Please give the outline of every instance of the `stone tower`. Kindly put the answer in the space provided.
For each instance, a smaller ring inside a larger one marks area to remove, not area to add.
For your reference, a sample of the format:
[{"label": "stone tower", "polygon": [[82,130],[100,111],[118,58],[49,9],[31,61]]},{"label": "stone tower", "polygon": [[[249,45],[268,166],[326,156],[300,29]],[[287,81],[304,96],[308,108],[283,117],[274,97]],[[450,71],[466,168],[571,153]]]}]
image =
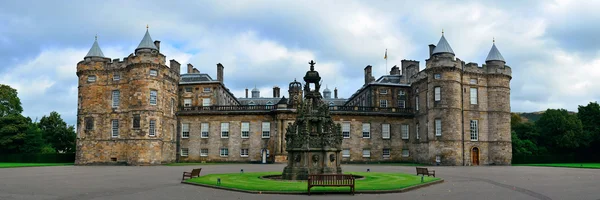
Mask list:
[{"label": "stone tower", "polygon": [[288,102],[290,107],[293,108],[297,108],[302,102],[303,97],[302,96],[303,93],[302,88],[302,84],[294,79],[294,81],[289,84],[289,88],[288,90],[289,96],[289,100]]},{"label": "stone tower", "polygon": [[160,53],[160,41],[152,41],[148,29],[135,52],[122,60],[117,59],[111,60],[103,55],[96,40],[88,54],[77,65],[77,75],[79,79],[78,100],[78,132],[76,158],[75,164],[80,165],[104,163],[108,164],[147,165],[159,164],[174,161],[176,157],[176,117],[177,87],[179,80],[180,64],[171,59],[170,66],[165,65],[166,57]]},{"label": "stone tower", "polygon": [[[329,106],[322,102],[322,98],[319,90],[321,77],[314,69],[315,62],[310,61],[311,67],[304,77],[305,83],[304,91],[305,99],[298,108],[296,120],[293,124],[289,123],[285,137],[286,141],[286,149],[289,158],[287,166],[283,170],[283,179],[294,180],[306,180],[310,174],[341,174],[341,148],[342,142],[341,125],[334,123],[332,118],[329,113]],[[313,84],[314,88],[309,87]]]}]

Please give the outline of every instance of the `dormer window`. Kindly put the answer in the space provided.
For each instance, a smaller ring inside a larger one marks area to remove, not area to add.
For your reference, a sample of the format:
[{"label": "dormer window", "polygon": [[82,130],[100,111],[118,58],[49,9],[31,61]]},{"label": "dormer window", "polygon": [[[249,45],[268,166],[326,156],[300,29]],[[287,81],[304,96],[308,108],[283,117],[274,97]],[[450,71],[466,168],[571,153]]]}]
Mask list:
[{"label": "dormer window", "polygon": [[252,101],[250,101],[248,105],[254,105],[256,104]]},{"label": "dormer window", "polygon": [[96,82],[96,76],[94,75],[90,75],[89,77],[88,75],[87,82]]},{"label": "dormer window", "polygon": [[329,104],[329,106],[334,106],[334,102],[330,101]]},{"label": "dormer window", "polygon": [[270,101],[269,101],[265,104],[268,105],[272,105],[274,104]]},{"label": "dormer window", "polygon": [[150,71],[150,76],[157,76],[158,72],[156,71],[158,70],[152,69]]}]

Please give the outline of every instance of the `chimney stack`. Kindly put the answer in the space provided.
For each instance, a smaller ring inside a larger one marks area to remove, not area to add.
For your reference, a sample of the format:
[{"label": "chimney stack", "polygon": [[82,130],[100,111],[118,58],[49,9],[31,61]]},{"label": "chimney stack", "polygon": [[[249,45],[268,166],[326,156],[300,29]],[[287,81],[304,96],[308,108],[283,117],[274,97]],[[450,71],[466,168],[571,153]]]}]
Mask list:
[{"label": "chimney stack", "polygon": [[193,69],[193,73],[197,74],[201,73],[200,72],[198,69],[194,68]]},{"label": "chimney stack", "polygon": [[193,73],[193,65],[189,63],[187,65],[187,73]]},{"label": "chimney stack", "polygon": [[170,66],[169,66],[171,69],[172,70],[177,74],[180,74],[180,63],[173,59],[171,60],[170,61]]},{"label": "chimney stack", "polygon": [[219,82],[224,83],[223,78],[223,74],[224,66],[220,63],[218,63],[217,66],[217,78]]},{"label": "chimney stack", "polygon": [[157,48],[158,50],[159,52],[160,50],[160,41],[156,40],[155,39],[154,44]]},{"label": "chimney stack", "polygon": [[245,98],[248,98],[248,88],[246,88],[245,91]]},{"label": "chimney stack", "polygon": [[365,85],[371,82],[373,78],[372,75],[372,67],[373,66],[369,65],[367,66],[366,66],[364,70]]},{"label": "chimney stack", "polygon": [[279,98],[280,96],[280,88],[278,86],[274,86],[273,89],[273,97],[275,98]]},{"label": "chimney stack", "polygon": [[433,44],[429,44],[429,55],[431,59],[432,53],[433,55],[433,50],[434,50],[436,46]]},{"label": "chimney stack", "polygon": [[338,93],[337,86],[334,90],[334,98],[337,99],[338,97]]}]

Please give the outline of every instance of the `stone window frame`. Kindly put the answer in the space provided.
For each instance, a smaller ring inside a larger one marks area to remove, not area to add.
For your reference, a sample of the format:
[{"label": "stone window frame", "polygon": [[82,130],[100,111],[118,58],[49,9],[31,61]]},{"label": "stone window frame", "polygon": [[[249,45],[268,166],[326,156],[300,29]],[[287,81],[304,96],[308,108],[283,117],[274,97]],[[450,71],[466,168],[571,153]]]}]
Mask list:
[{"label": "stone window frame", "polygon": [[379,94],[384,94],[382,95],[388,94],[388,89],[380,89],[379,92]]},{"label": "stone window frame", "polygon": [[[391,137],[390,124],[388,123],[384,123],[382,124],[381,125],[382,139],[390,139]],[[386,130],[387,128],[387,132]]]},{"label": "stone window frame", "polygon": [[434,73],[434,79],[441,79],[441,74],[440,73],[436,73],[435,75]]},{"label": "stone window frame", "polygon": [[207,157],[209,152],[210,151],[206,148],[202,148],[204,149],[200,149],[200,156],[203,157]]},{"label": "stone window frame", "polygon": [[409,149],[403,149],[402,152],[402,157],[409,157],[410,156],[410,152]]},{"label": "stone window frame", "polygon": [[471,87],[470,90],[470,104],[474,105],[478,104],[478,88],[475,87]]},{"label": "stone window frame", "polygon": [[201,123],[201,138],[209,138],[210,126],[208,122],[205,122]]},{"label": "stone window frame", "polygon": [[220,130],[221,134],[221,138],[229,138],[229,124],[230,126],[229,122],[221,122]]},{"label": "stone window frame", "polygon": [[371,138],[371,136],[370,131],[371,133],[370,127],[370,123],[363,123],[362,126],[362,138]]},{"label": "stone window frame", "polygon": [[158,92],[157,90],[151,89],[150,91],[150,95],[149,104],[152,105],[157,105],[158,103]]},{"label": "stone window frame", "polygon": [[183,157],[188,157],[189,155],[189,148],[181,148],[180,155]]},{"label": "stone window frame", "polygon": [[113,81],[120,81],[120,73],[118,72],[114,72],[113,75]]},{"label": "stone window frame", "polygon": [[471,78],[469,83],[472,84],[478,84],[478,79],[476,78]]},{"label": "stone window frame", "polygon": [[190,136],[190,123],[182,123],[182,135],[181,133],[182,138],[189,138]]},{"label": "stone window frame", "polygon": [[440,118],[436,118],[434,121],[434,126],[435,136],[442,136],[442,120]]},{"label": "stone window frame", "polygon": [[250,128],[250,122],[241,122],[240,128],[240,132],[241,138],[245,138],[243,139],[249,138]]},{"label": "stone window frame", "polygon": [[388,107],[387,104],[388,103],[387,100],[380,100],[379,106],[382,108],[387,108]]},{"label": "stone window frame", "polygon": [[118,108],[120,105],[120,90],[112,90],[111,93],[111,101],[112,99],[111,107],[114,108]]},{"label": "stone window frame", "polygon": [[158,70],[154,69],[150,69],[149,71],[149,75],[152,76],[158,76]]},{"label": "stone window frame", "polygon": [[219,149],[219,153],[220,157],[228,157],[229,153],[229,152],[228,148],[224,147],[223,147]]},{"label": "stone window frame", "polygon": [[191,87],[185,87],[184,90],[185,93],[192,93],[193,92],[193,88]]},{"label": "stone window frame", "polygon": [[434,101],[437,102],[441,101],[441,87],[439,86],[435,86],[434,89]]},{"label": "stone window frame", "polygon": [[[342,132],[343,138],[350,138],[351,136],[351,123],[349,122],[342,122]],[[344,128],[348,127],[347,128],[347,129]]]},{"label": "stone window frame", "polygon": [[203,108],[205,106],[211,106],[211,99],[209,98],[202,98],[202,104]]},{"label": "stone window frame", "polygon": [[88,83],[92,83],[97,81],[97,79],[96,75],[91,75],[87,76],[87,81]]},{"label": "stone window frame", "polygon": [[[390,158],[391,156],[391,149],[389,148],[384,148],[382,151],[382,157],[385,158]],[[387,156],[386,154],[387,152]]]},{"label": "stone window frame", "polygon": [[262,135],[261,133],[261,138],[270,138],[270,129],[271,123],[269,122],[262,122],[261,129]]},{"label": "stone window frame", "polygon": [[154,119],[150,119],[149,122],[149,136],[154,137],[156,136],[156,120]]},{"label": "stone window frame", "polygon": [[410,137],[410,129],[408,124],[401,124],[400,126],[402,139],[404,140],[408,140]]},{"label": "stone window frame", "polygon": [[[185,98],[183,99],[184,101],[184,107],[191,107],[192,105],[192,99],[190,98]],[[189,104],[186,103],[186,100],[189,100]]]},{"label": "stone window frame", "polygon": [[240,149],[240,157],[249,157],[249,149],[247,148],[244,148]]},{"label": "stone window frame", "polygon": [[119,137],[119,120],[117,119],[112,119],[111,122],[111,136],[112,138],[116,138]]},{"label": "stone window frame", "polygon": [[470,137],[471,141],[478,141],[478,120],[470,120]]},{"label": "stone window frame", "polygon": [[141,125],[141,119],[140,114],[133,114],[132,123],[132,128],[138,130],[136,129],[140,129]]},{"label": "stone window frame", "polygon": [[[207,93],[205,92],[211,92],[211,88],[209,87],[205,87],[203,88],[203,92]],[[208,89],[208,90],[207,91],[207,89]]]},{"label": "stone window frame", "polygon": [[398,108],[406,108],[406,100],[398,100]]},{"label": "stone window frame", "polygon": [[362,157],[365,158],[369,158],[371,155],[371,150],[369,149],[363,149],[362,153]]},{"label": "stone window frame", "polygon": [[419,140],[420,139],[419,128],[419,123],[417,122],[415,126],[415,131],[416,139]]},{"label": "stone window frame", "polygon": [[[350,149],[343,149],[342,152],[342,157],[345,158],[349,158],[350,156]],[[344,153],[347,152],[347,154]]]},{"label": "stone window frame", "polygon": [[85,117],[84,120],[85,126],[85,130],[88,131],[94,130],[94,118],[92,117]]}]

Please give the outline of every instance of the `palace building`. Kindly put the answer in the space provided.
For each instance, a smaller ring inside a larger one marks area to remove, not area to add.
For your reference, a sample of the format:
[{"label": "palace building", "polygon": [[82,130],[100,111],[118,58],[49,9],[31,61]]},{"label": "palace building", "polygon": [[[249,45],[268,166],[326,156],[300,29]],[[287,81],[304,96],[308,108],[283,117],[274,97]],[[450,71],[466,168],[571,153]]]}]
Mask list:
[{"label": "palace building", "polygon": [[[296,119],[297,109],[304,99],[303,92],[308,85],[301,81],[290,80],[286,94],[281,95],[281,87],[273,86],[273,96],[265,97],[255,88],[250,92],[246,89],[244,97],[236,97],[226,86],[223,72],[225,65],[217,64],[216,79],[188,64],[185,73],[180,72],[181,64],[174,60],[167,60],[160,50],[160,41],[153,41],[147,30],[142,40],[134,52],[122,60],[105,58],[96,39],[87,55],[77,64],[78,88],[77,165],[109,164],[150,165],[175,162],[243,162],[282,163],[287,161],[285,130]],[[437,45],[429,44],[429,58],[425,60],[425,69],[419,70],[419,61],[402,60],[400,67],[394,66],[388,74],[374,79],[371,66],[364,67],[364,85],[347,99],[339,98],[335,87],[333,97],[330,88],[315,88],[322,92],[322,101],[327,104],[334,122],[340,124],[343,138],[341,162],[412,162],[439,165],[511,165],[512,154],[510,124],[510,91],[511,69],[493,43],[484,64],[468,63],[457,58],[443,34]],[[318,72],[318,64],[311,61],[310,66]]]}]

